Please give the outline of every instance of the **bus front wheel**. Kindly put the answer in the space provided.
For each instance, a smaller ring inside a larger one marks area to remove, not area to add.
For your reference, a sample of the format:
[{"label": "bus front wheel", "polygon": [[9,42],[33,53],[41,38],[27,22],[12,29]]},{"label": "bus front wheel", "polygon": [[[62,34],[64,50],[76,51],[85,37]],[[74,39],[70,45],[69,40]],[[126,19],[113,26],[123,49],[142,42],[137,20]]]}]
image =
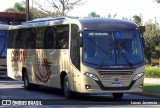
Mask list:
[{"label": "bus front wheel", "polygon": [[73,92],[70,91],[70,85],[69,80],[67,74],[64,78],[64,85],[63,83],[64,87],[63,86],[64,90],[64,96],[69,99],[73,98],[74,96]]},{"label": "bus front wheel", "polygon": [[123,93],[112,93],[114,99],[122,99],[123,95]]}]

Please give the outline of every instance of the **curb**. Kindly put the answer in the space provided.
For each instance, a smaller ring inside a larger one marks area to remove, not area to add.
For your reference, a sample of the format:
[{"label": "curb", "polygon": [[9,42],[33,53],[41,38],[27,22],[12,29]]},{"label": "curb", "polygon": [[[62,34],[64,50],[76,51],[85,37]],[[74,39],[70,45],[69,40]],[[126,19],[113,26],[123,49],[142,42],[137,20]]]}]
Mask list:
[{"label": "curb", "polygon": [[143,92],[134,92],[136,93],[131,93],[131,94],[143,96],[148,97],[155,98],[159,98],[160,100],[160,94],[149,93]]}]

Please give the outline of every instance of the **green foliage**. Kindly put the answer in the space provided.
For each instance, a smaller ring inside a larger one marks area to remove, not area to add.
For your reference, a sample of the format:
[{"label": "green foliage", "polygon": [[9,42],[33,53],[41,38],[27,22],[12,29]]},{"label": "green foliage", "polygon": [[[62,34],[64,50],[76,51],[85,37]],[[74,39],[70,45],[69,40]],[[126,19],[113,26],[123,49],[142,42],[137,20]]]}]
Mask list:
[{"label": "green foliage", "polygon": [[101,16],[94,11],[90,13],[89,12],[88,17],[99,17]]},{"label": "green foliage", "polygon": [[[156,21],[156,19],[154,23],[152,20],[149,20],[149,21],[145,23],[146,32],[144,33],[144,37],[145,43],[144,50],[145,58],[147,58],[149,62],[150,60],[151,62],[151,58],[155,58],[155,56],[158,60],[160,57],[160,51],[156,49],[159,48],[156,46],[159,46],[160,40],[160,30],[159,25]],[[156,53],[153,53],[154,52]]]},{"label": "green foliage", "polygon": [[141,16],[135,15],[133,17],[133,22],[134,22],[138,25],[142,25],[142,20]]},{"label": "green foliage", "polygon": [[144,86],[143,91],[149,93],[151,93],[160,94],[160,84],[144,84]]},{"label": "green foliage", "polygon": [[156,51],[160,51],[160,46],[156,46],[155,49]]},{"label": "green foliage", "polygon": [[20,13],[25,13],[25,7],[23,7],[22,3],[15,3],[14,7],[13,8],[9,8],[4,11],[6,12],[10,12],[15,13],[13,12]]},{"label": "green foliage", "polygon": [[41,18],[48,17],[50,16],[48,14],[43,12],[44,11],[39,10],[36,8],[30,8],[30,15],[31,19]]},{"label": "green foliage", "polygon": [[110,18],[115,18],[117,15],[117,13],[113,15],[109,13],[107,17]]},{"label": "green foliage", "polygon": [[[23,13],[24,15],[25,11],[25,6],[24,8],[25,3],[21,2],[23,3],[15,3],[15,4],[13,8],[9,8],[5,10],[5,12],[14,13]],[[30,8],[30,19],[40,18],[44,17],[48,17],[49,15],[41,11],[36,8]]]},{"label": "green foliage", "polygon": [[133,20],[130,18],[126,18],[124,17],[121,19],[131,21]]},{"label": "green foliage", "polygon": [[145,77],[152,78],[160,78],[160,67],[156,66],[154,66],[146,65],[145,68]]}]

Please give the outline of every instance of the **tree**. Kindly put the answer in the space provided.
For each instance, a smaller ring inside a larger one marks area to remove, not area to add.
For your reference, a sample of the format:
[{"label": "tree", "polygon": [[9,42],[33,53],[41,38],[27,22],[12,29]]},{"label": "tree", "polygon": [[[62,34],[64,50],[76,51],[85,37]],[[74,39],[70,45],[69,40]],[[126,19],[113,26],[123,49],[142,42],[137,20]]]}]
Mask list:
[{"label": "tree", "polygon": [[142,25],[142,20],[141,16],[135,15],[133,17],[133,22],[134,22],[138,25]]},{"label": "tree", "polygon": [[89,12],[88,17],[99,17],[101,16],[94,11],[90,13]]},{"label": "tree", "polygon": [[108,17],[109,18],[115,18],[117,15],[117,13],[113,15],[112,16],[109,12]]},{"label": "tree", "polygon": [[[20,2],[22,3],[15,3],[14,7],[13,8],[9,8],[5,10],[5,12],[14,13],[20,13],[25,14],[25,2]],[[30,18],[33,19],[37,18],[48,17],[48,14],[45,13],[41,11],[36,8],[30,8]]]},{"label": "tree", "polygon": [[133,20],[130,18],[126,18],[124,17],[121,19],[131,21]]},{"label": "tree", "polygon": [[71,10],[76,6],[85,4],[85,2],[81,2],[84,0],[34,0],[34,2],[41,10],[45,12],[51,16],[64,16]]},{"label": "tree", "polygon": [[5,12],[16,13],[25,13],[25,7],[23,7],[23,2],[19,3],[15,3],[15,4],[13,8],[9,8],[5,10]]},{"label": "tree", "polygon": [[151,63],[151,58],[160,58],[160,52],[159,48],[160,44],[159,46],[160,40],[160,29],[157,24],[156,21],[154,24],[152,20],[149,20],[149,21],[145,23],[146,32],[144,34],[145,45],[144,50],[145,57],[148,59],[149,63]]},{"label": "tree", "polygon": [[48,14],[43,12],[44,11],[39,10],[36,8],[30,8],[30,18],[33,19],[40,18],[49,17],[49,15]]}]

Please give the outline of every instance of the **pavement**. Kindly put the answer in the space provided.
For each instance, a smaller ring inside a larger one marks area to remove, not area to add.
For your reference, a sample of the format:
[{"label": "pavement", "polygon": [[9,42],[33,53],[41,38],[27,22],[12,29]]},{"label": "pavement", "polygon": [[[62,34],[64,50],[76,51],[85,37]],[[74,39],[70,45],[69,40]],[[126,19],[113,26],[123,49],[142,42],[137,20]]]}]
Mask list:
[{"label": "pavement", "polygon": [[[156,94],[143,92],[138,92],[134,93],[131,93],[131,94],[143,96],[154,98],[159,98],[160,100],[160,94]],[[160,78],[144,78],[144,83],[147,84],[160,84]],[[12,79],[10,78],[5,74],[0,74],[0,80],[7,80]]]},{"label": "pavement", "polygon": [[160,84],[160,78],[144,78],[144,83],[149,84]]}]

